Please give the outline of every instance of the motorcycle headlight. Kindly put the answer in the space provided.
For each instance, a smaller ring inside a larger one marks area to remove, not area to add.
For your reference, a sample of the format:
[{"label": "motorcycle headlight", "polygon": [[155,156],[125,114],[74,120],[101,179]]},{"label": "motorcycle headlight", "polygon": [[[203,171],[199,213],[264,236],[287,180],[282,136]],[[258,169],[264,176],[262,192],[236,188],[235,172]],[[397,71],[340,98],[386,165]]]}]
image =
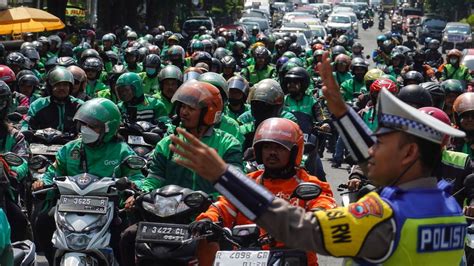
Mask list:
[{"label": "motorcycle headlight", "polygon": [[88,234],[84,234],[80,233],[81,234],[76,233],[72,233],[66,236],[66,242],[69,248],[73,249],[74,250],[82,250],[86,248],[91,239]]},{"label": "motorcycle headlight", "polygon": [[56,222],[60,229],[66,233],[74,231],[74,228],[66,221],[65,214],[64,212],[56,212]]},{"label": "motorcycle headlight", "polygon": [[447,41],[448,39],[447,35],[443,35],[443,41]]},{"label": "motorcycle headlight", "polygon": [[171,197],[165,197],[158,195],[156,195],[155,200],[153,204],[145,201],[142,204],[143,208],[149,212],[161,217],[167,217],[173,215],[177,212],[180,202],[182,195],[178,195]]},{"label": "motorcycle headlight", "polygon": [[468,36],[466,39],[466,42],[472,42],[472,36]]},{"label": "motorcycle headlight", "polygon": [[106,215],[100,215],[101,217],[94,223],[88,226],[81,231],[83,232],[87,232],[89,233],[96,230],[96,229],[99,230],[105,225],[108,219],[108,216]]}]

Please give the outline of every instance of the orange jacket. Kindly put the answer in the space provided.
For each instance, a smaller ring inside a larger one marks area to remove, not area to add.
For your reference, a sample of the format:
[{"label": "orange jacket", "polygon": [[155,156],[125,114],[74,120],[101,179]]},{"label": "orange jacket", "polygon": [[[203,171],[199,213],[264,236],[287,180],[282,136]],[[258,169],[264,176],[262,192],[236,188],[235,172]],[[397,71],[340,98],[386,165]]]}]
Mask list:
[{"label": "orange jacket", "polygon": [[[258,183],[264,186],[276,196],[290,201],[291,204],[302,207],[307,211],[313,211],[317,209],[330,209],[336,207],[336,202],[333,196],[329,183],[320,181],[317,177],[309,175],[304,169],[297,169],[296,178],[284,179],[268,179],[262,180],[263,170],[259,170],[248,174],[249,177]],[[210,206],[208,210],[197,217],[196,220],[208,219],[214,222],[221,222],[224,227],[232,228],[236,225],[253,224],[253,222],[246,217],[224,197],[220,196],[217,202]],[[310,182],[321,186],[322,192],[320,196],[314,200],[306,201],[294,198],[290,199],[291,194],[296,187],[300,182]],[[308,265],[317,265],[317,258],[315,253],[308,253]],[[285,245],[281,242],[277,242],[275,247],[284,247]],[[263,230],[261,230],[261,236],[267,233]],[[264,247],[264,249],[269,249],[270,247]]]}]

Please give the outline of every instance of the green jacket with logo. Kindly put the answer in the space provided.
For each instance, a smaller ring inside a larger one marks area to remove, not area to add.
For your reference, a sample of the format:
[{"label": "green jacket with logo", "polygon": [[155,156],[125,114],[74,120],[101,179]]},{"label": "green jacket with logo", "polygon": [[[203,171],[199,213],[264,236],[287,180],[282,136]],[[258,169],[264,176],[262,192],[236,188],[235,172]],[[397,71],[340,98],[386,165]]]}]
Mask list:
[{"label": "green jacket with logo", "polygon": [[367,93],[367,90],[364,81],[360,82],[354,79],[348,79],[341,84],[341,90],[344,101],[352,101],[355,97],[354,98],[354,93],[358,93],[363,94]]},{"label": "green jacket with logo", "polygon": [[[128,156],[137,154],[123,141],[113,140],[96,147],[91,147],[82,143],[82,139],[78,138],[65,144],[56,154],[56,160],[54,164],[48,168],[41,180],[46,184],[52,184],[54,176],[72,176],[86,172],[99,177],[111,177],[114,173],[114,168],[122,162]],[[139,170],[131,170],[125,167],[118,167],[115,177],[127,177],[131,180],[138,183],[144,178]],[[85,161],[86,170],[81,163],[81,159]],[[85,158],[81,158],[81,148],[83,152]]]},{"label": "green jacket with logo", "polygon": [[[160,141],[155,148],[151,157],[151,163],[148,177],[142,182],[138,184],[139,188],[146,192],[163,186],[172,184],[177,185],[195,190],[201,190],[207,193],[216,193],[212,183],[207,181],[194,172],[185,167],[179,165],[174,161],[180,156],[171,152],[169,148],[172,140],[167,136]],[[241,145],[237,139],[231,135],[219,129],[210,128],[201,139],[203,143],[216,150],[226,163],[242,168],[242,150]]]},{"label": "green jacket with logo", "polygon": [[264,68],[260,70],[256,70],[255,65],[251,65],[246,68],[245,68],[241,71],[241,75],[246,78],[249,82],[251,86],[255,84],[264,79],[276,77],[276,70],[274,66],[270,65],[268,65]]},{"label": "green jacket with logo", "polygon": [[89,81],[87,82],[85,91],[88,96],[92,98],[96,97],[96,96],[98,92],[109,88],[108,86],[98,79],[93,83]]}]

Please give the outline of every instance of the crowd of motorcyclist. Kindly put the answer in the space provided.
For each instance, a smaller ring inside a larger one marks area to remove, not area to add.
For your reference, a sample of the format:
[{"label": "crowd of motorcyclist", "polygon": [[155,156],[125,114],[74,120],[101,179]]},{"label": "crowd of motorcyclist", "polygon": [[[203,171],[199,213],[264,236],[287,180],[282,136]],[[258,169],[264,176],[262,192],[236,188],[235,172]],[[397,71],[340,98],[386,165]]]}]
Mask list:
[{"label": "crowd of motorcyclist", "polygon": [[[177,185],[194,190],[201,190],[215,197],[216,202],[190,225],[192,230],[205,232],[213,221],[228,227],[251,222],[213,188],[213,184],[174,161],[180,157],[170,149],[171,137],[181,127],[217,151],[224,161],[247,172],[250,178],[263,185],[278,197],[289,200],[291,193],[299,182],[312,182],[323,188],[323,194],[316,199],[305,202],[296,200],[291,204],[303,206],[307,211],[337,207],[320,160],[326,149],[333,154],[332,167],[338,167],[349,160],[344,143],[334,127],[321,90],[322,83],[318,66],[325,52],[329,51],[335,79],[347,104],[354,107],[371,130],[377,129],[377,95],[384,88],[415,108],[425,108],[426,112],[467,133],[465,139],[446,139],[441,170],[436,172],[436,178],[451,180],[458,191],[463,187],[464,178],[472,172],[470,163],[474,148],[474,95],[469,70],[461,63],[462,51],[451,49],[444,59],[439,50],[439,41],[434,39],[418,44],[411,32],[404,39],[401,34],[389,32],[376,37],[377,47],[370,55],[376,66],[371,69],[362,44],[347,37],[343,31],[333,30],[328,38],[311,40],[311,50],[305,51],[296,41],[297,35],[287,34],[282,37],[260,33],[256,27],[247,39],[239,28],[235,33],[225,28],[214,33],[203,27],[189,40],[160,26],[141,36],[127,25],[119,32],[105,34],[99,39],[91,29],[80,43],[73,44],[64,32],[36,38],[27,32],[19,51],[9,52],[0,44],[0,142],[1,153],[13,152],[23,159],[21,166],[9,167],[2,159],[3,173],[11,181],[3,210],[11,226],[11,242],[33,238],[52,266],[55,249],[51,240],[56,227],[52,211],[58,198],[51,194],[34,207],[38,210],[29,218],[23,212],[21,183],[31,175],[27,163],[31,157],[26,136],[38,129],[54,128],[72,137],[58,152],[54,163],[31,185],[34,191],[54,183],[54,177],[89,173],[99,177],[128,177],[134,189],[145,193],[167,185]],[[133,125],[142,120],[159,127],[160,140],[149,154],[142,155],[150,162],[146,170],[113,172],[123,159],[137,153],[118,132],[126,125]],[[138,218],[132,215],[136,197],[122,197],[120,208],[126,209],[111,227],[112,237],[110,244],[118,261],[123,265],[133,265],[135,261],[134,249]],[[356,189],[366,178],[359,168],[351,170],[349,188]],[[21,106],[29,108],[19,121],[12,121],[8,115],[19,112]],[[460,205],[473,196],[466,190],[455,195]],[[317,265],[316,253],[308,253],[309,264]],[[9,241],[5,240],[0,248],[7,248]],[[269,246],[279,247],[285,244],[277,242]],[[313,144],[313,150],[307,149],[308,144]],[[468,206],[466,211],[469,215],[472,211]]]}]

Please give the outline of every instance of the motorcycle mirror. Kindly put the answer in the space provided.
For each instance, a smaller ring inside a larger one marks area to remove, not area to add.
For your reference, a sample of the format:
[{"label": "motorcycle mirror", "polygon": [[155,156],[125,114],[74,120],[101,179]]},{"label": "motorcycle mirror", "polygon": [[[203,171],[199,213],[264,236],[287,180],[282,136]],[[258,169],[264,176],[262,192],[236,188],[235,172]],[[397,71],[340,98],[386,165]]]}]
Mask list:
[{"label": "motorcycle mirror", "polygon": [[200,207],[206,202],[207,198],[202,192],[196,191],[197,192],[193,192],[185,196],[183,200],[184,203],[191,208],[198,208]]},{"label": "motorcycle mirror", "polygon": [[41,155],[35,155],[37,156],[33,156],[28,162],[29,168],[34,170],[38,170],[43,168],[49,163],[48,159],[45,156]]},{"label": "motorcycle mirror", "polygon": [[28,107],[24,106],[18,106],[16,110],[16,112],[18,112],[19,114],[23,114],[21,115],[27,114],[28,111]]},{"label": "motorcycle mirror", "polygon": [[127,157],[126,157],[122,163],[126,164],[129,168],[135,170],[139,170],[145,167],[147,162],[144,158],[139,157],[139,156],[132,155]]},{"label": "motorcycle mirror", "polygon": [[19,166],[23,163],[23,159],[19,156],[18,155],[11,152],[9,152],[5,154],[4,153],[3,157],[8,164],[8,165],[13,166]]},{"label": "motorcycle mirror", "polygon": [[8,120],[10,120],[10,121],[15,123],[20,122],[23,118],[23,117],[20,113],[16,112],[12,112],[14,113],[9,113],[7,116]]},{"label": "motorcycle mirror", "polygon": [[366,59],[370,59],[370,55],[366,55]]},{"label": "motorcycle mirror", "polygon": [[291,196],[291,198],[295,198],[294,197],[307,201],[307,200],[311,200],[316,198],[320,195],[322,191],[321,187],[316,184],[308,182],[302,182],[296,187]]}]

